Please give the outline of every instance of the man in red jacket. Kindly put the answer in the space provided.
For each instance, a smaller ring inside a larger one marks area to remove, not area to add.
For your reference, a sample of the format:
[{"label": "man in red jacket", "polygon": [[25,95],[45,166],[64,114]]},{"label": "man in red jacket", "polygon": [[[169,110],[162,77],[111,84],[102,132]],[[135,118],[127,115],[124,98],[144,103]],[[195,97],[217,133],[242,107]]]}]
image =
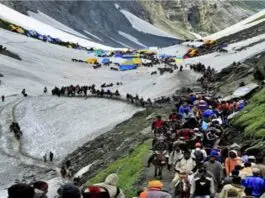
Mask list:
[{"label": "man in red jacket", "polygon": [[158,115],[155,120],[152,124],[152,131],[153,129],[155,136],[157,133],[161,133],[162,132],[164,128],[166,123],[165,123],[164,119],[163,121],[160,115]]}]

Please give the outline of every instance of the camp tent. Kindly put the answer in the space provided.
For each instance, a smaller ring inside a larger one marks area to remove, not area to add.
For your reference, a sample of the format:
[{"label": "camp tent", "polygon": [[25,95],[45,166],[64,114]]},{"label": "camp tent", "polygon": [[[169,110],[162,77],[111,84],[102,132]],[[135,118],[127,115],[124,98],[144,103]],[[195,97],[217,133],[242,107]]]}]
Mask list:
[{"label": "camp tent", "polygon": [[137,65],[131,64],[133,65],[120,65],[119,68],[120,71],[132,70],[137,68]]},{"label": "camp tent", "polygon": [[89,58],[85,61],[90,64],[94,64],[98,63],[96,58]]},{"label": "camp tent", "polygon": [[114,57],[121,58],[123,58],[123,55],[121,54],[115,54]]},{"label": "camp tent", "polygon": [[13,24],[9,25],[10,30],[14,32],[16,32],[21,34],[25,34],[25,30],[22,28]]},{"label": "camp tent", "polygon": [[102,59],[101,63],[104,64],[109,64],[111,62],[109,58],[105,58],[103,59]]},{"label": "camp tent", "polygon": [[98,49],[94,51],[96,56],[101,56],[105,53],[104,50]]}]

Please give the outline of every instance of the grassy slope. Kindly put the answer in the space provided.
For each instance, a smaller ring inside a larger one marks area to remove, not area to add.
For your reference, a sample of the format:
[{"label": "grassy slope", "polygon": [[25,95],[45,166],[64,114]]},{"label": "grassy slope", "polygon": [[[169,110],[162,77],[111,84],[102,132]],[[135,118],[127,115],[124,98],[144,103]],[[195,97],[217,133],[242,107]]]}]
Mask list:
[{"label": "grassy slope", "polygon": [[261,138],[265,136],[265,118],[264,114],[265,110],[265,88],[262,89],[262,90],[255,94],[249,102],[249,105],[237,116],[234,118],[232,123],[236,126],[240,126],[239,127],[244,129],[244,138]]},{"label": "grassy slope", "polygon": [[151,146],[150,145],[150,141],[148,141],[143,144],[139,145],[130,155],[122,158],[112,163],[109,167],[102,171],[98,173],[95,177],[90,180],[89,180],[88,184],[100,183],[100,182],[104,181],[107,176],[112,173],[117,173],[119,177],[119,186],[124,192],[127,198],[128,197],[132,197],[136,195],[137,189],[134,189],[133,185],[135,184],[135,183],[139,178],[141,174],[144,169],[145,159]]}]

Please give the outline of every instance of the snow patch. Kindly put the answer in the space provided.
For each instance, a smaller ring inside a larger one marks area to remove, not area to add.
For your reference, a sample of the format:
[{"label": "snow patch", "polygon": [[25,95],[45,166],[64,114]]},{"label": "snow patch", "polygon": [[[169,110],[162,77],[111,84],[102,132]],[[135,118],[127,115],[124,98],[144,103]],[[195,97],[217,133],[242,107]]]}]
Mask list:
[{"label": "snow patch", "polygon": [[118,4],[114,3],[114,5],[116,9],[120,9],[120,6]]},{"label": "snow patch", "polygon": [[120,11],[129,21],[134,29],[138,30],[138,31],[153,35],[164,37],[167,37],[171,38],[178,39],[178,38],[162,30],[147,22],[131,13],[131,12],[121,9]]},{"label": "snow patch", "polygon": [[37,13],[29,11],[28,12],[29,16],[37,20],[46,24],[48,24],[58,29],[69,33],[83,38],[88,39],[87,37],[74,30],[63,24],[54,19],[38,10],[38,12]]},{"label": "snow patch", "polygon": [[80,169],[74,176],[75,178],[82,177],[82,175],[89,171],[90,167],[94,164],[90,164]]},{"label": "snow patch", "polygon": [[140,43],[138,39],[124,32],[120,31],[118,31],[118,34],[131,41],[141,46],[146,47],[147,47],[147,46],[141,43],[141,41]]},{"label": "snow patch", "polygon": [[68,98],[46,97],[32,97],[25,100],[17,106],[15,113],[22,130],[24,132],[21,140],[22,146],[22,150],[29,155],[40,159],[48,151],[54,152],[56,160],[61,160],[74,150],[88,141],[91,140],[107,131],[111,130],[115,125],[129,118],[140,109],[124,103],[102,99],[88,99]]},{"label": "snow patch", "polygon": [[94,38],[99,40],[103,42],[103,40],[97,36],[91,33],[86,30],[84,30],[85,33],[93,37]]}]

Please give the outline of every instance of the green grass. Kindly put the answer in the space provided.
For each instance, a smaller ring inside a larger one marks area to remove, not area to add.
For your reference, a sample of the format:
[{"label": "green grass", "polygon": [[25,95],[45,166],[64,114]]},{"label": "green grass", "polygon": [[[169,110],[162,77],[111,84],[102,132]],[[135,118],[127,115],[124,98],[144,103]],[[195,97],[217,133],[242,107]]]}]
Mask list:
[{"label": "green grass", "polygon": [[247,23],[248,24],[255,22],[260,20],[265,19],[265,15],[263,15]]},{"label": "green grass", "polygon": [[99,173],[93,178],[88,181],[87,184],[93,184],[103,182],[108,175],[112,173],[117,173],[119,177],[119,185],[118,185],[124,192],[127,198],[128,197],[132,197],[136,195],[136,193],[137,189],[134,189],[133,185],[137,182],[144,168],[146,157],[148,155],[150,146],[150,141],[148,141],[143,144],[139,145],[130,155],[122,158],[118,160],[113,163],[107,168]]},{"label": "green grass", "polygon": [[244,129],[244,134],[245,138],[260,138],[265,136],[265,88],[263,88],[263,89],[253,96],[251,100],[249,101],[249,105],[237,116],[234,118],[232,122],[234,125]]}]

